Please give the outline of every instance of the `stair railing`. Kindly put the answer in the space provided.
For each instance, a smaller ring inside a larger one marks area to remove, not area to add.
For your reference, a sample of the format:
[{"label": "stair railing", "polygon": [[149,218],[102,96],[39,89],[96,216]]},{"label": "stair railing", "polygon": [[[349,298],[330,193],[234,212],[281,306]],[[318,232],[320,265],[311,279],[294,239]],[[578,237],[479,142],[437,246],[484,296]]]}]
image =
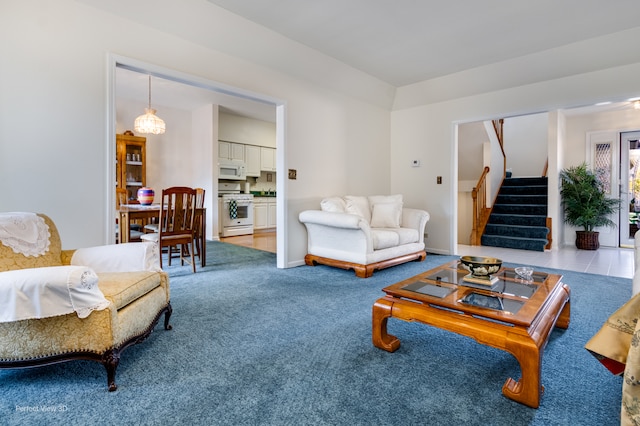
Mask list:
[{"label": "stair railing", "polygon": [[487,176],[490,170],[490,167],[485,167],[480,177],[476,186],[472,189],[473,209],[472,229],[470,241],[472,245],[480,245],[481,237],[483,233],[489,217],[490,210],[487,206],[486,192]]},{"label": "stair railing", "polygon": [[492,120],[493,126],[497,137],[501,147],[502,147],[504,152],[503,139],[503,131],[504,119],[500,119],[496,120]]}]

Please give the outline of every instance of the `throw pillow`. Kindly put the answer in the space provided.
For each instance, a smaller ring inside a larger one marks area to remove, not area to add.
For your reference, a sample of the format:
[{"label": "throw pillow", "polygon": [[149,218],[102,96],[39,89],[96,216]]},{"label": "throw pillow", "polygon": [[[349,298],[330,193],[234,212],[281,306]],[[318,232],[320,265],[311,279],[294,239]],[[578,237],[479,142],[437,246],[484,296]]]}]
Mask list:
[{"label": "throw pillow", "polygon": [[371,213],[368,198],[364,196],[345,196],[346,206],[346,213],[358,215],[364,218],[367,222],[371,222]]},{"label": "throw pillow", "polygon": [[400,228],[400,221],[402,210],[402,204],[398,203],[379,203],[373,204],[371,224],[371,228]]}]

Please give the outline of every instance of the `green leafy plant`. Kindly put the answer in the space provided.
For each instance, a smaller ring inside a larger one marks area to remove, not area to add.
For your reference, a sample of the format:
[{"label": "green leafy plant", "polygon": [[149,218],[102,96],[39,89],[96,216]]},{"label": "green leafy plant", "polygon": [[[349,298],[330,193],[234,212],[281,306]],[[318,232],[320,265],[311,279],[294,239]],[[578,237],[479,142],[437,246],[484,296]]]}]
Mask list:
[{"label": "green leafy plant", "polygon": [[588,232],[593,232],[595,227],[613,227],[617,225],[608,217],[620,208],[620,199],[608,198],[602,181],[596,174],[589,169],[586,163],[564,169],[560,172],[561,188],[560,194],[564,204],[565,222],[573,226],[582,228]]}]

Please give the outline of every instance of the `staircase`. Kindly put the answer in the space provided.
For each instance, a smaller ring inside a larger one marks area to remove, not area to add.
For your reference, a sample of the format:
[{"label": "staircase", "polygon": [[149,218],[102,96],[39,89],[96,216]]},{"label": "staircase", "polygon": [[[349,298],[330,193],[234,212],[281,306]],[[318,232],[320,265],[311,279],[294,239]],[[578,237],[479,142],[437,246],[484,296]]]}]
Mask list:
[{"label": "staircase", "polygon": [[546,177],[535,177],[531,178],[506,178],[500,190],[481,239],[481,245],[508,248],[537,251],[543,251],[548,243],[547,236],[550,230],[546,227],[547,207],[547,195],[548,183]]}]

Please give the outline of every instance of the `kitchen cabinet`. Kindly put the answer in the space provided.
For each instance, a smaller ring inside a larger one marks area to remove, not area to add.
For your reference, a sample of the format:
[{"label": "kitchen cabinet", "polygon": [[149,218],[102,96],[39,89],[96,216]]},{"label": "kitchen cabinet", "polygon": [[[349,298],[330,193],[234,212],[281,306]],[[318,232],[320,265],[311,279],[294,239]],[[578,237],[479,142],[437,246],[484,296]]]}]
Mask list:
[{"label": "kitchen cabinet", "polygon": [[245,145],[243,144],[223,141],[218,141],[218,151],[219,159],[245,161]]},{"label": "kitchen cabinet", "polygon": [[276,227],[277,219],[276,202],[275,198],[274,198],[267,203],[268,208],[267,223],[267,227],[270,228],[274,228]]},{"label": "kitchen cabinet", "polygon": [[275,228],[277,216],[276,213],[276,197],[254,197],[254,230]]},{"label": "kitchen cabinet", "polygon": [[146,138],[127,134],[116,134],[116,188],[125,188],[127,191],[127,200],[137,200],[137,190],[142,187],[146,186]]},{"label": "kitchen cabinet", "polygon": [[261,147],[257,146],[249,145],[245,145],[246,169],[246,175],[253,177],[259,177],[261,169]]},{"label": "kitchen cabinet", "polygon": [[261,171],[276,172],[276,149],[272,148],[264,147],[260,147],[261,155]]}]

